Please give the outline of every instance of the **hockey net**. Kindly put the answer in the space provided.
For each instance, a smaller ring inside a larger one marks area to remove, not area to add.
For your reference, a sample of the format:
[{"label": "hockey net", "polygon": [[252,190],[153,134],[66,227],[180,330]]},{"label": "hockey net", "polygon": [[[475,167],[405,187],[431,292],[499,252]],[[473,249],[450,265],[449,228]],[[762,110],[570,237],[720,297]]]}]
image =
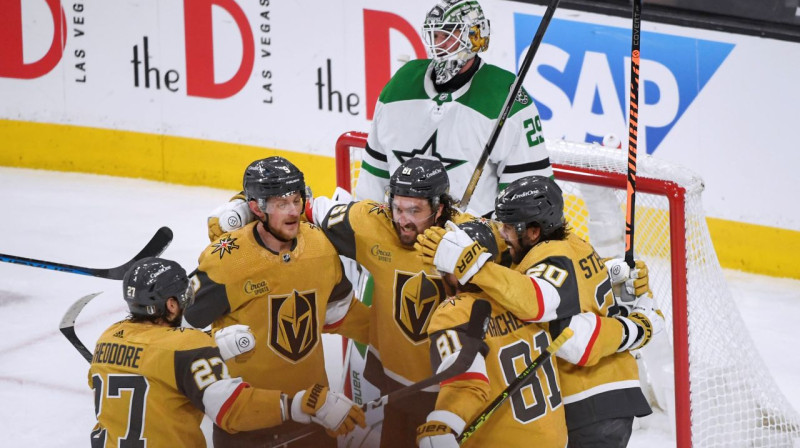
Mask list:
[{"label": "hockey net", "polygon": [[[652,403],[674,417],[676,442],[678,447],[791,447],[800,442],[800,418],[773,381],[745,328],[743,320],[728,289],[707,228],[701,197],[704,186],[699,177],[685,169],[649,156],[640,156],[637,162],[635,233],[634,237],[636,258],[645,260],[649,270],[650,284],[668,325],[661,342],[668,350],[657,359],[639,354],[646,362],[640,362],[640,377]],[[546,141],[556,178],[565,195],[565,213],[573,230],[591,242],[589,231],[589,212],[593,198],[615,201],[611,206],[623,224],[626,196],[627,154],[623,151],[588,144]],[[336,150],[337,184],[351,192],[355,187],[360,169],[361,152],[366,142],[366,133],[347,132],[338,139]],[[620,239],[625,231],[620,227]]]}]

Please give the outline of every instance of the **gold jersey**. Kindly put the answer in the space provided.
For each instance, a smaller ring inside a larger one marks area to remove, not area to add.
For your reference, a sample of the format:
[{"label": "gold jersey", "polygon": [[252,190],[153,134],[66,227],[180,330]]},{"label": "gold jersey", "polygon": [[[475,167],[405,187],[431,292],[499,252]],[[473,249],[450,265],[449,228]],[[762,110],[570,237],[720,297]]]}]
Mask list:
[{"label": "gold jersey", "polygon": [[146,446],[151,448],[181,446],[205,446],[205,439],[199,426],[205,412],[220,427],[230,432],[258,429],[281,424],[285,412],[282,408],[280,392],[254,389],[239,378],[232,378],[212,337],[200,330],[168,327],[149,323],[136,323],[125,320],[114,324],[102,334],[97,342],[88,375],[89,387],[94,390],[95,413],[98,421],[91,435],[91,447]]},{"label": "gold jersey", "polygon": [[[488,300],[492,307],[491,317],[484,341],[489,348],[485,356],[479,353],[476,360],[467,372],[442,383],[436,404],[434,419],[440,419],[451,426],[469,425],[495,397],[501,394],[529,364],[541,354],[551,341],[548,331],[540,324],[521,320],[482,293],[462,293],[442,303],[435,312],[429,328],[431,343],[431,357],[435,368],[457,355],[460,348],[472,342],[465,333],[473,302],[479,299]],[[567,430],[561,393],[555,356],[551,356],[524,384],[519,392],[513,394],[462,446],[484,447],[489,446],[518,447],[535,445],[545,448],[564,448],[567,442]],[[450,413],[459,417],[448,423]]]},{"label": "gold jersey", "polygon": [[619,417],[648,415],[651,411],[640,389],[636,361],[629,352],[616,353],[623,336],[623,325],[614,317],[618,312],[607,270],[590,244],[571,233],[563,240],[551,240],[540,243],[533,247],[512,271],[489,263],[471,280],[522,320],[533,321],[553,321],[550,325],[550,334],[558,334],[568,321],[564,318],[583,312],[590,312],[596,316],[592,335],[572,339],[581,344],[582,354],[573,358],[573,363],[560,362],[559,369],[568,425],[572,430],[600,420]]},{"label": "gold jersey", "polygon": [[[322,222],[321,227],[341,255],[355,260],[369,271],[375,284],[370,310],[369,343],[379,354],[386,374],[394,381],[407,385],[431,377],[427,329],[433,312],[445,296],[441,277],[434,266],[424,264],[414,248],[401,245],[394,228],[388,204],[369,201],[360,201],[333,206]],[[458,224],[473,218],[469,215],[457,213],[452,219]]]},{"label": "gold jersey", "polygon": [[360,341],[367,339],[368,308],[353,298],[351,284],[344,275],[338,253],[318,227],[303,221],[291,249],[282,253],[276,253],[263,246],[254,222],[219,238],[200,255],[198,271],[193,280],[199,283],[194,302],[187,307],[185,317],[194,327],[204,327],[211,324],[214,331],[233,324],[248,324],[256,339],[256,347],[245,356],[227,361],[232,376],[240,376],[255,386],[279,390],[292,395],[316,383],[327,385],[321,335],[323,331],[340,333]]}]

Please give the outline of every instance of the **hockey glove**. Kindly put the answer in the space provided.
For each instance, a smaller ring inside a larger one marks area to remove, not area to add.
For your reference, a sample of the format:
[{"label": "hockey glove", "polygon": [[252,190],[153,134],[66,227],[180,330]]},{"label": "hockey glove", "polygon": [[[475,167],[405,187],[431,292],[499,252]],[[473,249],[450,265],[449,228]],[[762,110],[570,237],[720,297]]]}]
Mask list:
[{"label": "hockey glove", "polygon": [[238,195],[230,201],[216,208],[208,218],[208,224],[209,238],[213,241],[217,239],[222,235],[242,227],[255,219],[255,217],[249,207],[248,202],[240,195]]},{"label": "hockey glove", "polygon": [[315,384],[309,388],[299,392],[294,396],[291,406],[291,419],[300,423],[308,423],[313,422],[321,425],[334,435],[343,435],[352,431],[356,425],[366,427],[365,414],[359,406],[354,404],[344,395],[336,392],[330,391],[328,387],[319,384]]},{"label": "hockey glove", "polygon": [[652,295],[649,285],[649,279],[647,266],[643,260],[636,260],[634,269],[630,269],[626,262],[621,258],[603,260],[608,270],[612,285],[613,292],[622,310],[622,315],[626,315],[630,313],[634,303],[637,298],[645,294]]},{"label": "hockey glove", "polygon": [[254,336],[250,330],[249,326],[238,324],[225,327],[216,332],[214,336],[222,357],[226,361],[239,355],[247,352],[251,350],[255,347],[255,340]]},{"label": "hockey glove", "polygon": [[[445,226],[447,231],[436,245],[433,263],[440,272],[455,274],[460,284],[464,285],[477,273],[486,261],[491,259],[491,254],[479,243],[473,240],[467,233],[449,220]],[[435,239],[442,231],[434,230],[429,239],[435,245]],[[423,258],[430,256],[430,251],[423,250]]]},{"label": "hockey glove", "polygon": [[446,424],[440,421],[430,420],[417,427],[417,445],[421,448],[455,448],[459,447],[454,431]]},{"label": "hockey glove", "polygon": [[653,299],[647,295],[643,295],[637,299],[630,313],[627,317],[617,317],[623,324],[625,332],[618,352],[629,350],[635,350],[643,347],[656,335],[665,329],[665,324],[663,316],[660,310],[655,309],[655,304]]},{"label": "hockey glove", "polygon": [[434,265],[434,258],[438,247],[441,242],[443,237],[447,231],[440,227],[434,226],[427,229],[421,234],[417,235],[417,243],[414,244],[415,249],[421,253],[423,263],[430,265]]}]

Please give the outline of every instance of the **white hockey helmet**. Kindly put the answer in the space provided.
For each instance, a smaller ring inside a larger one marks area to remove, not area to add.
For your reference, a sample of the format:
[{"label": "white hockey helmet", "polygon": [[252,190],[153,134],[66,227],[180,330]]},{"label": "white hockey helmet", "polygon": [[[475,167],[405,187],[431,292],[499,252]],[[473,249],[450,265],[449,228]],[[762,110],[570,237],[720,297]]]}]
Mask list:
[{"label": "white hockey helmet", "polygon": [[474,0],[441,0],[427,14],[422,29],[422,36],[427,48],[429,56],[434,62],[434,68],[436,75],[436,84],[443,84],[453,78],[476,54],[487,50],[489,44],[490,26],[479,3]]}]

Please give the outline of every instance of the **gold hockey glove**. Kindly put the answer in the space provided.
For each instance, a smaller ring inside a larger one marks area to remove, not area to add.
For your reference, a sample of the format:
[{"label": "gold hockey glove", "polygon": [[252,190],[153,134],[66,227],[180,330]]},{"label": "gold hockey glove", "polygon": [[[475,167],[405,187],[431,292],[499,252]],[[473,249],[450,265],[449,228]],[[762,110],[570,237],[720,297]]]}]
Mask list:
[{"label": "gold hockey glove", "polygon": [[330,391],[328,387],[319,384],[315,384],[309,388],[299,392],[294,396],[291,406],[291,419],[300,423],[307,423],[314,422],[329,430],[329,434],[340,435],[347,434],[357,426],[365,427],[366,423],[364,411],[359,406],[354,404],[344,395],[336,392]]}]

